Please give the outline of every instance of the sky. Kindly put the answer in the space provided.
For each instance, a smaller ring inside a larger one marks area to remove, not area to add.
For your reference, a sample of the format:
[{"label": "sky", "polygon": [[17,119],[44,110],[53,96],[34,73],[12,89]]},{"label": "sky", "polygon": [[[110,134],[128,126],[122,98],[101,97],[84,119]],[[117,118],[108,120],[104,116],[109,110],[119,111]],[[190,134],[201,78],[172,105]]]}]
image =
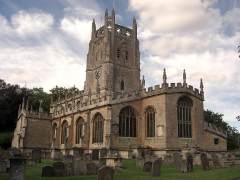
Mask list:
[{"label": "sky", "polygon": [[182,71],[186,69],[188,83],[199,89],[199,80],[203,77],[205,95],[204,108],[224,114],[224,119],[240,131],[240,124],[235,117],[240,114],[240,62],[237,51],[237,46],[240,42],[240,0],[186,0],[182,1],[174,0],[68,0],[0,0],[0,78],[8,82],[30,87],[42,87],[47,91],[57,85],[67,87],[76,86],[82,90],[85,78],[86,57],[91,31],[91,22],[94,17],[98,27],[103,24],[103,18],[106,7],[110,10],[114,7],[116,12],[117,23],[122,25],[131,27],[133,15],[137,18],[141,55],[141,75],[145,76],[147,87],[162,83],[162,76],[163,68],[166,68],[169,83],[174,82],[182,82]]}]

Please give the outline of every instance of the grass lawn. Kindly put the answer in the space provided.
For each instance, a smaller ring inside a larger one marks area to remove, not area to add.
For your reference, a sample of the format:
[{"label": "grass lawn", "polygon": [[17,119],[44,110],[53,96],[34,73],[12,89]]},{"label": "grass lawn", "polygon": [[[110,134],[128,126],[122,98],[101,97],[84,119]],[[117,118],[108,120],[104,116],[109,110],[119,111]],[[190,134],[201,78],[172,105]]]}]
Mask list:
[{"label": "grass lawn", "polygon": [[[162,167],[161,176],[159,177],[151,177],[149,173],[143,172],[135,166],[135,161],[131,160],[125,160],[124,163],[125,169],[120,172],[115,174],[115,180],[158,180],[156,179],[163,180],[236,180],[240,179],[240,167],[234,167],[218,169],[208,171],[204,171],[199,167],[194,167],[194,172],[189,173],[185,174],[178,172],[174,167],[170,166],[166,166]],[[67,177],[58,177],[42,178],[41,175],[41,167],[52,164],[52,161],[48,161],[44,160],[41,164],[35,165],[37,166],[27,168],[26,173],[26,180],[55,180],[59,179],[68,180],[97,180],[96,176],[89,176]],[[0,177],[1,180],[7,180],[9,176],[1,174]]]}]

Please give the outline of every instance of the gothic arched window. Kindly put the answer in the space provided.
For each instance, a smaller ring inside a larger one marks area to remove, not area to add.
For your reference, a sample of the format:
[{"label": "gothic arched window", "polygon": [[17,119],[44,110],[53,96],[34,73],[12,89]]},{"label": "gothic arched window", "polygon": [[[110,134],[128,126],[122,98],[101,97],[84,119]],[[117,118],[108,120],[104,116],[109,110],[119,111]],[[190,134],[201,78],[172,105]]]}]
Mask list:
[{"label": "gothic arched window", "polygon": [[124,81],[122,79],[120,86],[121,91],[125,90],[124,89]]},{"label": "gothic arched window", "polygon": [[136,137],[136,121],[135,110],[130,106],[126,106],[128,107],[124,107],[120,112],[119,117],[119,136],[124,137]]},{"label": "gothic arched window", "polygon": [[69,135],[69,129],[67,121],[65,121],[62,123],[61,132],[61,144],[67,144],[68,139]]},{"label": "gothic arched window", "polygon": [[147,129],[146,128],[146,133],[147,137],[154,137],[155,135],[155,112],[153,108],[152,107],[148,107],[145,112],[146,127]]},{"label": "gothic arched window", "polygon": [[98,113],[94,116],[93,123],[93,143],[101,143],[103,142],[104,126],[103,116],[99,113]]},{"label": "gothic arched window", "polygon": [[81,116],[76,122],[76,144],[81,144],[82,142],[82,141],[84,134],[84,120]]},{"label": "gothic arched window", "polygon": [[192,128],[191,113],[191,109],[193,104],[191,99],[185,96],[182,96],[178,101],[177,109],[178,129],[178,137],[187,138],[191,138],[192,136]]}]

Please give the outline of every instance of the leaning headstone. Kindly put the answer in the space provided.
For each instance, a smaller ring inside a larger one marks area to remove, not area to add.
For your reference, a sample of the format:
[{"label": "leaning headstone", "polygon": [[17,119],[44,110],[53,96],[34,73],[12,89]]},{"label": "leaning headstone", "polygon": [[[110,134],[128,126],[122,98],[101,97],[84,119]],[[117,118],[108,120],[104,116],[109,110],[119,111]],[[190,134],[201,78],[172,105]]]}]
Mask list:
[{"label": "leaning headstone", "polygon": [[65,167],[63,162],[55,162],[54,164],[53,162],[54,176],[65,176]]},{"label": "leaning headstone", "polygon": [[73,162],[73,174],[76,176],[83,175],[87,174],[87,169],[86,162],[83,160],[79,159],[75,159]]},{"label": "leaning headstone", "polygon": [[42,169],[42,177],[50,177],[54,176],[54,170],[52,166],[44,166]]},{"label": "leaning headstone", "polygon": [[193,170],[193,156],[189,153],[188,152],[186,156],[187,162],[187,170],[188,172],[192,172]]},{"label": "leaning headstone", "polygon": [[182,158],[180,154],[181,153],[174,153],[173,156],[173,162],[176,167],[176,169],[180,171],[181,169]]},{"label": "leaning headstone", "polygon": [[41,163],[41,150],[37,149],[36,149],[32,151],[32,160],[36,162],[37,163]]},{"label": "leaning headstone", "polygon": [[163,160],[159,158],[159,159],[154,160],[152,164],[151,175],[155,177],[156,176],[160,176],[160,172],[162,161]]},{"label": "leaning headstone", "polygon": [[2,160],[0,160],[0,173],[6,173],[7,171],[7,165],[6,161]]},{"label": "leaning headstone", "polygon": [[87,163],[87,174],[90,175],[96,175],[97,173],[97,165],[93,162],[89,162],[91,163]]},{"label": "leaning headstone", "polygon": [[146,172],[151,172],[152,166],[152,162],[150,161],[148,161],[144,163],[143,167],[143,171]]},{"label": "leaning headstone", "polygon": [[209,170],[210,166],[209,168],[209,161],[206,154],[205,153],[201,153],[200,157],[201,155],[201,163],[203,170]]},{"label": "leaning headstone", "polygon": [[25,166],[25,159],[20,155],[15,155],[15,156],[10,158],[10,180],[24,180]]},{"label": "leaning headstone", "polygon": [[114,170],[110,167],[106,166],[104,166],[99,169],[97,175],[98,173],[98,177],[97,180],[113,180],[114,178]]}]

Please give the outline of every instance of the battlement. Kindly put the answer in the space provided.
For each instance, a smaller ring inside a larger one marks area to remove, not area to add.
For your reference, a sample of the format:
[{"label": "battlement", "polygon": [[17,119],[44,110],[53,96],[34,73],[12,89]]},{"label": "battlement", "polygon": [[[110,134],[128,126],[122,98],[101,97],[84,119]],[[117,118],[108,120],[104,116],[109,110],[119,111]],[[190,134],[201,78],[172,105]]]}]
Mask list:
[{"label": "battlement", "polygon": [[205,122],[204,123],[204,128],[205,130],[215,134],[223,138],[227,138],[227,133],[222,129],[211,123]]},{"label": "battlement", "polygon": [[199,89],[195,88],[194,89],[192,85],[188,85],[185,83],[170,83],[170,87],[168,83],[163,84],[161,85],[163,86],[157,85],[143,89],[142,95],[144,96],[142,97],[152,96],[165,93],[167,94],[170,93],[176,93],[183,92],[188,93],[202,100],[204,100],[204,96],[203,92],[200,92]]},{"label": "battlement", "polygon": [[166,94],[183,93],[188,93],[193,96],[201,100],[204,100],[204,94],[197,89],[192,86],[185,83],[170,83],[170,87],[168,83],[160,85],[155,85],[155,86],[133,91],[131,92],[127,92],[117,93],[104,91],[98,94],[87,94],[81,91],[73,96],[65,96],[66,98],[61,99],[51,104],[51,109],[50,113],[52,113],[54,117],[70,114],[74,112],[87,110],[93,108],[110,104],[114,104],[139,100],[149,97],[154,96]]}]

